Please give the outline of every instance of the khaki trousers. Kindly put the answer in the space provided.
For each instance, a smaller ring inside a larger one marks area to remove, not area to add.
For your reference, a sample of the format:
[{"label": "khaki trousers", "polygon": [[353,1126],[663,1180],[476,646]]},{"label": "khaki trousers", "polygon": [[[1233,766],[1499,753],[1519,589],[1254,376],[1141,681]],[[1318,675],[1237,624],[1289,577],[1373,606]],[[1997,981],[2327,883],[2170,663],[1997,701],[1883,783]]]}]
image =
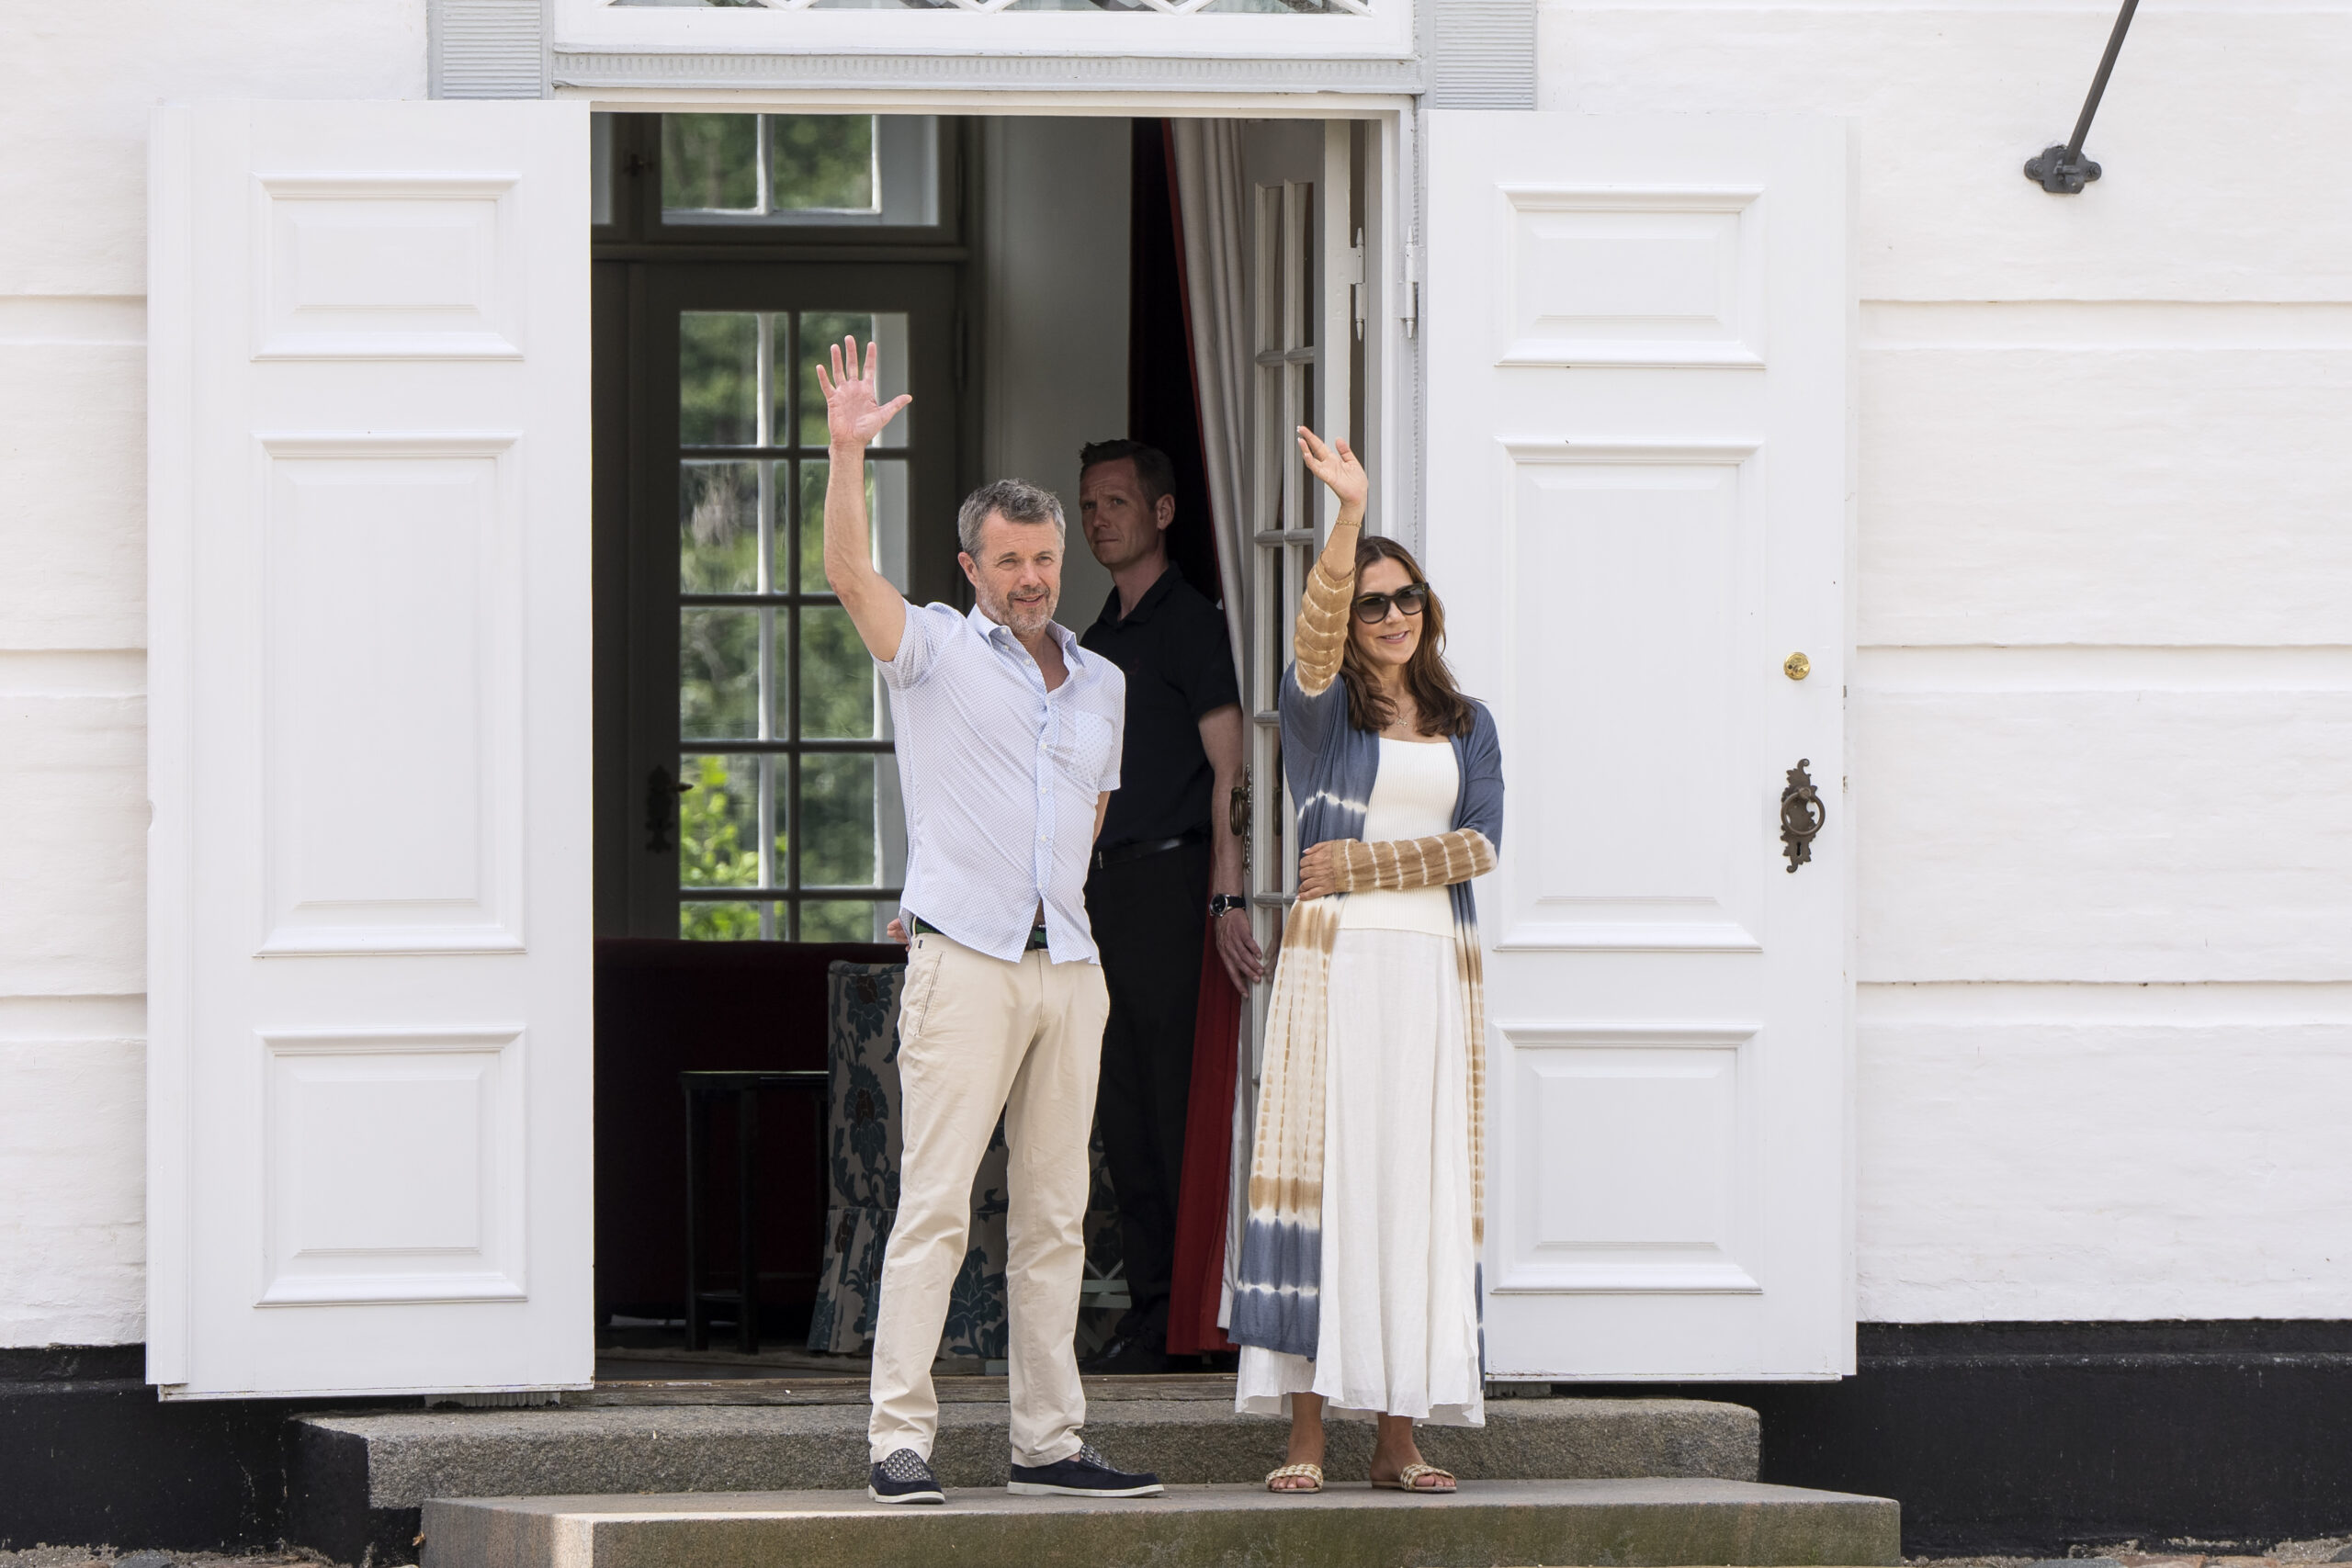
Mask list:
[{"label": "khaki trousers", "polygon": [[870,1445],[875,1461],[901,1448],[930,1457],[938,1424],[932,1374],[954,1282],[967,1247],[972,1184],[1001,1111],[1008,1139],[1007,1273],[1012,1458],[1020,1465],[1046,1465],[1076,1454],[1085,1411],[1073,1341],[1084,1259],[1083,1223],[1090,1188],[1089,1145],[1108,1000],[1102,968],[1091,963],[1053,964],[1042,950],[1006,963],[928,931],[911,942],[899,1025],[902,1145],[899,1201],[883,1269],[872,1370]]}]

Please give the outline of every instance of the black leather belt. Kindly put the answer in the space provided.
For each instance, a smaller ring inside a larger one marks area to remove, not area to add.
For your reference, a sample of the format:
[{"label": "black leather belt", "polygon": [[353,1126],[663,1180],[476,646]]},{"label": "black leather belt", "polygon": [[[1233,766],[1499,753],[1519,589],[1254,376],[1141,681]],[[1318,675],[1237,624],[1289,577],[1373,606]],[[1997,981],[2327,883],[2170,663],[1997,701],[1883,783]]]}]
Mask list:
[{"label": "black leather belt", "polygon": [[[1049,947],[1047,929],[1041,924],[1032,927],[1024,945],[1024,950],[1044,950]],[[912,930],[915,934],[947,934],[917,916],[913,921]]]},{"label": "black leather belt", "polygon": [[1195,829],[1176,837],[1154,840],[1131,842],[1094,852],[1091,862],[1092,868],[1097,870],[1175,851],[1192,845],[1205,842],[1208,837],[1205,829]]}]

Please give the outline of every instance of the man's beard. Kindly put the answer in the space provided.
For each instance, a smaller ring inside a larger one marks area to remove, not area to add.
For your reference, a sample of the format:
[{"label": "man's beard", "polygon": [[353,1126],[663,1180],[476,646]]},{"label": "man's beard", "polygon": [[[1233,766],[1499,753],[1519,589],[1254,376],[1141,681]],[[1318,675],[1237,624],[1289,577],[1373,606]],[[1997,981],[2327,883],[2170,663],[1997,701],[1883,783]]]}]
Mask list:
[{"label": "man's beard", "polygon": [[996,598],[982,594],[982,606],[984,614],[1014,632],[1016,637],[1026,637],[1040,632],[1052,618],[1057,597],[1049,591],[1026,603],[1015,601],[1010,596]]}]

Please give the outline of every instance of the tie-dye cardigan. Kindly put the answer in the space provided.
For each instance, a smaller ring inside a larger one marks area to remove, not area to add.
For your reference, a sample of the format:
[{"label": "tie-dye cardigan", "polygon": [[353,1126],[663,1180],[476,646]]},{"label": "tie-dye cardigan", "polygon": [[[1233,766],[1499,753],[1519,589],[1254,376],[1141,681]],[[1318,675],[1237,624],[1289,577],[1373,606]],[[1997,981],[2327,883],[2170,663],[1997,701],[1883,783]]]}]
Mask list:
[{"label": "tie-dye cardigan", "polygon": [[[1267,1021],[1254,1146],[1228,1333],[1237,1343],[1314,1358],[1318,1336],[1329,968],[1338,932],[1342,893],[1295,906],[1284,926]],[[1469,879],[1491,868],[1501,829],[1503,792],[1498,739],[1489,711],[1475,702],[1472,731],[1453,739],[1461,784],[1449,833],[1351,852],[1346,886],[1356,888],[1448,885],[1454,919],[1453,964],[1465,1028],[1474,1246],[1483,1247],[1485,1023],[1481,954]],[[1298,809],[1296,845],[1360,839],[1379,767],[1379,737],[1350,723],[1344,682],[1336,679],[1346,636],[1354,578],[1331,579],[1317,561],[1302,604],[1293,664],[1283,674],[1280,707],[1284,772]]]}]

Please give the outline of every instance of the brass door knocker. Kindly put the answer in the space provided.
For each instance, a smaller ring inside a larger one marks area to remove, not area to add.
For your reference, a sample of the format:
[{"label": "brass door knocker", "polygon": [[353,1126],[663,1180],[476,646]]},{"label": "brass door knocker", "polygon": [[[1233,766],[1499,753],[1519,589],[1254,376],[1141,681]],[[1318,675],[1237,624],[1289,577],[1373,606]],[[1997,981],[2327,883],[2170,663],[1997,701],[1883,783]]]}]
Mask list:
[{"label": "brass door knocker", "polygon": [[1808,773],[1809,759],[1801,759],[1799,764],[1786,772],[1786,785],[1781,797],[1781,833],[1790,874],[1811,860],[1811,842],[1826,824],[1826,810]]}]

